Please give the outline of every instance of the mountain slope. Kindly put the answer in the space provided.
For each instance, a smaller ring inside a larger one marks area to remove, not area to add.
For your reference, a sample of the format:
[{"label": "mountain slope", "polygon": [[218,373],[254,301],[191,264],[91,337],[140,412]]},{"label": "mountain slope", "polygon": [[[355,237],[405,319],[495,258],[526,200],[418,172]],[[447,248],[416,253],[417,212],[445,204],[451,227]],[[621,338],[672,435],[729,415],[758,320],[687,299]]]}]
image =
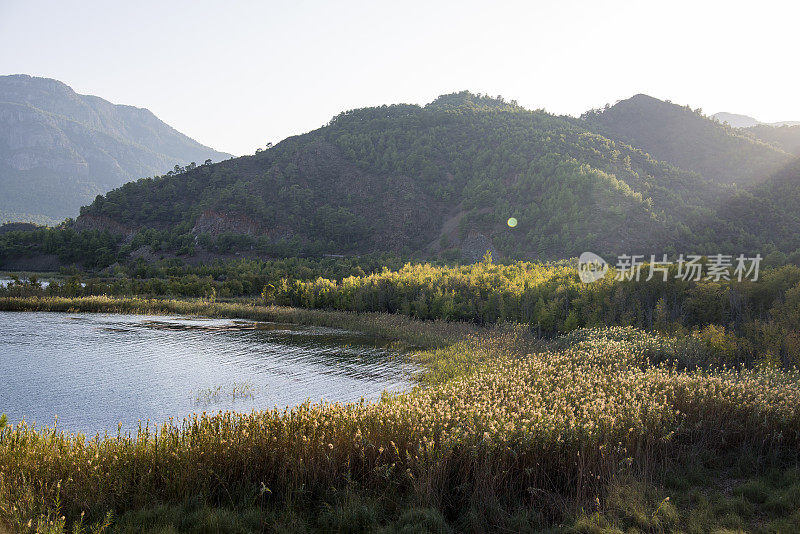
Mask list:
[{"label": "mountain slope", "polygon": [[163,173],[177,164],[225,159],[230,156],[206,147],[168,126],[146,109],[112,104],[96,96],[79,95],[60,81],[23,75],[0,76],[0,187],[5,193],[0,199],[0,215],[4,218],[29,218],[50,221],[76,215],[80,206],[89,202],[97,195],[132,179]]},{"label": "mountain slope", "polygon": [[790,126],[787,125],[781,126],[759,125],[742,130],[746,133],[762,141],[793,155],[800,156],[800,125]]},{"label": "mountain slope", "polygon": [[[612,141],[587,129],[584,121],[524,109],[514,104],[465,92],[442,96],[426,106],[394,105],[343,112],[319,130],[288,139],[261,153],[199,168],[177,175],[127,184],[84,208],[75,228],[102,228],[134,235],[148,229],[188,236],[184,241],[207,247],[215,238],[235,242],[231,235],[250,236],[240,242],[266,253],[358,253],[378,251],[415,252],[473,259],[492,249],[507,257],[547,258],[578,254],[587,249],[614,253],[649,252],[669,241],[671,248],[697,241],[685,222],[713,218],[711,208],[725,192],[723,187],[654,159],[638,149]],[[519,221],[514,229],[505,223],[512,216]]]},{"label": "mountain slope", "polygon": [[683,107],[640,94],[604,109],[587,113],[583,117],[590,126],[609,137],[642,149],[657,159],[665,161],[684,169],[696,172],[708,179],[724,184],[734,183],[745,186],[759,181],[790,161],[790,156],[781,150],[730,127],[719,123],[687,107]]},{"label": "mountain slope", "polygon": [[[783,167],[759,183],[745,190],[737,192],[722,203],[717,211],[718,219],[725,222],[714,229],[718,236],[748,234],[753,237],[751,250],[766,250],[765,245],[773,244],[775,248],[786,253],[800,252],[800,213],[797,208],[800,204],[800,157]],[[761,239],[754,238],[761,235]]]}]

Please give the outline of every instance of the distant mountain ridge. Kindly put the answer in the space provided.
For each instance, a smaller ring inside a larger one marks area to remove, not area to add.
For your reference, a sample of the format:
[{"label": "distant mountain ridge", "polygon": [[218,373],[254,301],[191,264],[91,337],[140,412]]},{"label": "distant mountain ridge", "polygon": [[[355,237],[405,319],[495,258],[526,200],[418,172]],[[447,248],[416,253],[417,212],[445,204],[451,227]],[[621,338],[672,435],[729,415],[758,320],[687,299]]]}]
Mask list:
[{"label": "distant mountain ridge", "polygon": [[755,118],[745,115],[726,112],[719,112],[710,117],[722,123],[726,123],[732,127],[737,128],[745,128],[755,126],[762,123]]},{"label": "distant mountain ridge", "polygon": [[762,125],[777,127],[786,126],[796,126],[800,125],[800,121],[782,121],[771,123],[765,123],[747,115],[724,112],[720,112],[712,115],[711,118],[718,120],[721,123],[726,123],[732,127],[737,128],[750,128],[755,126]]},{"label": "distant mountain ridge", "polygon": [[749,116],[726,113],[717,113],[710,117],[714,119],[756,139],[769,144],[778,149],[796,156],[800,156],[800,121],[785,121],[773,123],[763,123]]},{"label": "distant mountain ridge", "polygon": [[142,177],[162,174],[176,165],[185,165],[193,161],[201,165],[205,160],[220,161],[231,156],[198,143],[161,121],[147,109],[124,105],[116,105],[96,96],[77,94],[67,85],[57,80],[20,75],[0,76],[0,188],[4,193],[0,198],[0,219],[50,222],[77,215],[79,207],[92,201],[94,197],[122,184]]}]

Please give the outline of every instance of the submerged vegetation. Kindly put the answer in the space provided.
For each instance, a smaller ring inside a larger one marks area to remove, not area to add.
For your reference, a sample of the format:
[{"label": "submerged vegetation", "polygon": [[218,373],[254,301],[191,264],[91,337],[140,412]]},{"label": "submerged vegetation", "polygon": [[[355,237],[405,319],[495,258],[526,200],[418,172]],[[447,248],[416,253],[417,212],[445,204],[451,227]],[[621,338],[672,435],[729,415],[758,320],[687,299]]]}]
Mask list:
[{"label": "submerged vegetation", "polygon": [[225,400],[229,399],[233,401],[245,399],[253,399],[256,392],[256,387],[252,384],[248,382],[233,382],[235,383],[205,388],[192,393],[191,398],[193,404],[200,406],[206,406],[217,403],[221,400]]},{"label": "submerged vegetation", "polygon": [[167,314],[196,315],[225,318],[335,327],[361,331],[371,335],[389,340],[397,340],[410,347],[431,347],[449,343],[472,331],[473,327],[467,324],[441,321],[419,322],[403,316],[374,313],[355,314],[342,312],[293,308],[282,306],[257,306],[250,302],[212,302],[207,300],[145,299],[135,297],[117,298],[103,296],[71,297],[0,297],[0,311],[35,311],[142,314],[163,315]]}]

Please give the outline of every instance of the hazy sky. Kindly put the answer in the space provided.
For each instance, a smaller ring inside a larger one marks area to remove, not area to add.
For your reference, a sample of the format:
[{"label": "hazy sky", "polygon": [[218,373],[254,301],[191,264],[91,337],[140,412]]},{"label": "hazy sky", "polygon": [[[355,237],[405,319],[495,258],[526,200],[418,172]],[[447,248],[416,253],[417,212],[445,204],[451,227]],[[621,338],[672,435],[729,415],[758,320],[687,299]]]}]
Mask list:
[{"label": "hazy sky", "polygon": [[80,93],[98,95],[113,102],[146,107],[175,128],[207,145],[239,155],[254,152],[257,147],[319,127],[342,110],[387,103],[427,103],[439,94],[465,89],[515,99],[526,107],[573,115],[642,92],[708,112],[729,111],[752,115],[763,121],[800,120],[797,65],[800,12],[796,2],[615,1],[477,2],[394,1],[341,2],[133,1],[127,2],[0,0],[0,74],[23,73],[60,79]]}]

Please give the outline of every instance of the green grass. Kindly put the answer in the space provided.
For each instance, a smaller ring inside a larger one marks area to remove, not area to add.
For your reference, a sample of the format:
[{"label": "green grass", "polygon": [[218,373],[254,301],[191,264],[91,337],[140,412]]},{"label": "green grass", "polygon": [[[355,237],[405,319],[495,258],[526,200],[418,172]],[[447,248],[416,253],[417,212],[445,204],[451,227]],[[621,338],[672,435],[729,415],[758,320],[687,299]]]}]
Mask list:
[{"label": "green grass", "polygon": [[796,532],[800,529],[800,468],[796,457],[770,454],[759,457],[750,449],[733,450],[725,454],[713,454],[707,449],[687,450],[682,461],[666,464],[663,472],[652,480],[622,479],[609,485],[608,496],[601,512],[580,515],[569,527],[579,532],[604,533],[627,532],[684,532],[688,534],[715,532],[751,532],[755,533]]},{"label": "green grass", "polygon": [[128,512],[116,520],[112,531],[119,533],[141,533],[164,534],[177,532],[198,534],[212,532],[247,533],[261,532],[290,533],[316,532],[347,533],[380,532],[384,534],[451,534],[453,530],[439,510],[428,507],[418,507],[405,503],[401,507],[353,492],[346,492],[341,495],[332,495],[328,502],[297,502],[279,507],[264,507],[252,506],[241,508],[221,507],[213,508],[194,500],[175,505],[164,505]]}]

